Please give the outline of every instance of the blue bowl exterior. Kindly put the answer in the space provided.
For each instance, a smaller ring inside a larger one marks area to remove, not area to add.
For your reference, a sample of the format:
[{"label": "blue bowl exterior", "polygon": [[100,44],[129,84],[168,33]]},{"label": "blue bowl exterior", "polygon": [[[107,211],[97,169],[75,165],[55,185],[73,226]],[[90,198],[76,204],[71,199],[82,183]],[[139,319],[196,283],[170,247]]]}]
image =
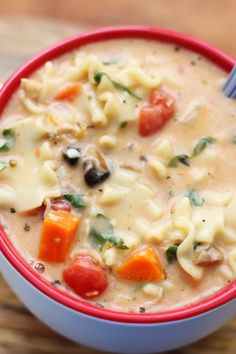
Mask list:
[{"label": "blue bowl exterior", "polygon": [[15,269],[0,252],[0,265],[2,274],[15,293],[32,313],[43,322],[62,335],[74,341],[97,349],[119,353],[136,353],[134,354],[156,353],[174,349],[193,342],[211,333],[220,327],[231,318],[236,315],[236,299],[203,314],[182,320],[162,323],[146,324],[139,324],[115,322],[100,319],[80,313],[56,302],[33,286],[23,277]]}]

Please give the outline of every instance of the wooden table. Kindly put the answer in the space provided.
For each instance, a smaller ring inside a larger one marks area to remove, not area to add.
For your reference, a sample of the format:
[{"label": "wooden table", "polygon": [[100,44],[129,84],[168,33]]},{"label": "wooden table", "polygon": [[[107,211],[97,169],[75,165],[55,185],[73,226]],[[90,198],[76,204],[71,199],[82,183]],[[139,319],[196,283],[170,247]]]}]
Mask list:
[{"label": "wooden table", "polygon": [[[23,0],[16,1],[6,0],[0,0],[0,82],[5,80],[15,68],[31,56],[47,46],[87,28],[123,24],[141,24],[152,25],[179,30],[203,39],[209,42],[236,57],[236,43],[235,39],[236,27],[236,0],[174,0],[117,0],[113,2],[106,0],[68,0],[64,1],[52,0],[39,1]],[[99,352],[75,344],[61,337],[46,327],[33,316],[28,311],[15,296],[0,275],[0,354],[95,354]],[[196,343],[173,352],[177,354],[197,354],[201,352],[209,354],[236,354],[236,318],[217,331],[217,332]]]}]

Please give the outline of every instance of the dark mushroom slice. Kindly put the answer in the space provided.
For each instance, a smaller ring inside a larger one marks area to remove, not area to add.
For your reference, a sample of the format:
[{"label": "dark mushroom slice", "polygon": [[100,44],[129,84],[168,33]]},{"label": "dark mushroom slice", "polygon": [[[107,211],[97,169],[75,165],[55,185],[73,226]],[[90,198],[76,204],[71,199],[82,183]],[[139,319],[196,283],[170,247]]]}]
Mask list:
[{"label": "dark mushroom slice", "polygon": [[63,152],[63,156],[64,160],[70,164],[72,166],[76,165],[79,161],[81,156],[81,151],[79,147],[71,145],[68,145]]},{"label": "dark mushroom slice", "polygon": [[94,147],[91,147],[87,149],[86,150],[83,157],[84,179],[87,185],[91,187],[94,187],[104,182],[105,180],[109,178],[110,174],[110,172],[107,165],[105,160],[101,153],[97,151]]},{"label": "dark mushroom slice", "polygon": [[222,261],[224,257],[223,256],[222,252],[220,251],[216,248],[208,244],[206,245],[198,246],[195,251],[193,262],[196,265],[202,266],[206,266],[218,263]]}]

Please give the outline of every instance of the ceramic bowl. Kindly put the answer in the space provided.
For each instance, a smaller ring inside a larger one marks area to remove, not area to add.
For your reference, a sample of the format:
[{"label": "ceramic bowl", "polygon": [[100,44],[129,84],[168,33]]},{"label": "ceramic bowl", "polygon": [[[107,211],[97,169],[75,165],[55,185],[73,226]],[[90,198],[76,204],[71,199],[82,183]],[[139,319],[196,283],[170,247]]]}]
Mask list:
[{"label": "ceramic bowl", "polygon": [[[231,318],[236,315],[236,282],[232,283],[221,291],[201,301],[179,309],[156,313],[139,314],[119,312],[95,307],[87,302],[75,298],[57,289],[43,279],[23,260],[9,240],[3,229],[0,226],[0,271],[12,289],[31,312],[43,322],[62,335],[76,342],[105,351],[140,354],[161,352],[173,349],[190,343],[206,336],[220,327]],[[51,47],[28,62],[13,74],[3,86],[0,92],[0,114],[20,83],[21,78],[29,76],[47,61],[52,60],[68,52],[78,48],[88,43],[120,38],[134,38],[149,39],[164,42],[183,47],[198,53],[207,58],[226,71],[230,71],[235,63],[233,59],[208,44],[179,33],[156,28],[137,26],[139,27],[116,27],[97,30],[82,34]]]}]

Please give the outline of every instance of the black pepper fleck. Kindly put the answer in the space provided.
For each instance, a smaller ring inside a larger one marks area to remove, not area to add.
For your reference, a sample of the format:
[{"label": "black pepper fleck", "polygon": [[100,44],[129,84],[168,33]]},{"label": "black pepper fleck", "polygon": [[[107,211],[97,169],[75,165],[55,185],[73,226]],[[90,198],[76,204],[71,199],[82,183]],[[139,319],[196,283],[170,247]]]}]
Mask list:
[{"label": "black pepper fleck", "polygon": [[123,100],[124,105],[126,102],[126,100]]},{"label": "black pepper fleck", "polygon": [[191,61],[191,65],[194,66],[196,66],[196,62],[195,61]]},{"label": "black pepper fleck", "polygon": [[203,218],[202,222],[206,222],[205,218],[204,220]]},{"label": "black pepper fleck", "polygon": [[146,309],[143,307],[139,307],[139,312],[141,313],[145,313]]},{"label": "black pepper fleck", "polygon": [[98,303],[95,304],[95,305],[100,308],[104,308],[104,306],[102,304]]},{"label": "black pepper fleck", "polygon": [[24,226],[24,231],[29,232],[30,231],[30,227],[26,222]]},{"label": "black pepper fleck", "polygon": [[171,179],[171,176],[167,176],[166,179]]},{"label": "black pepper fleck", "polygon": [[145,161],[146,163],[147,159],[144,155],[140,155],[139,158],[140,161]]},{"label": "black pepper fleck", "polygon": [[136,148],[135,147],[134,143],[130,143],[128,146],[128,150],[131,151],[132,151]]},{"label": "black pepper fleck", "polygon": [[99,192],[103,192],[103,189],[99,189],[98,188]]},{"label": "black pepper fleck", "polygon": [[62,284],[60,280],[54,280],[55,281],[51,282],[51,285],[56,286],[58,286]]},{"label": "black pepper fleck", "polygon": [[10,212],[12,213],[16,213],[16,210],[14,208],[10,208]]},{"label": "black pepper fleck", "polygon": [[174,49],[174,51],[179,52],[180,51],[180,47],[179,46],[175,46]]}]

